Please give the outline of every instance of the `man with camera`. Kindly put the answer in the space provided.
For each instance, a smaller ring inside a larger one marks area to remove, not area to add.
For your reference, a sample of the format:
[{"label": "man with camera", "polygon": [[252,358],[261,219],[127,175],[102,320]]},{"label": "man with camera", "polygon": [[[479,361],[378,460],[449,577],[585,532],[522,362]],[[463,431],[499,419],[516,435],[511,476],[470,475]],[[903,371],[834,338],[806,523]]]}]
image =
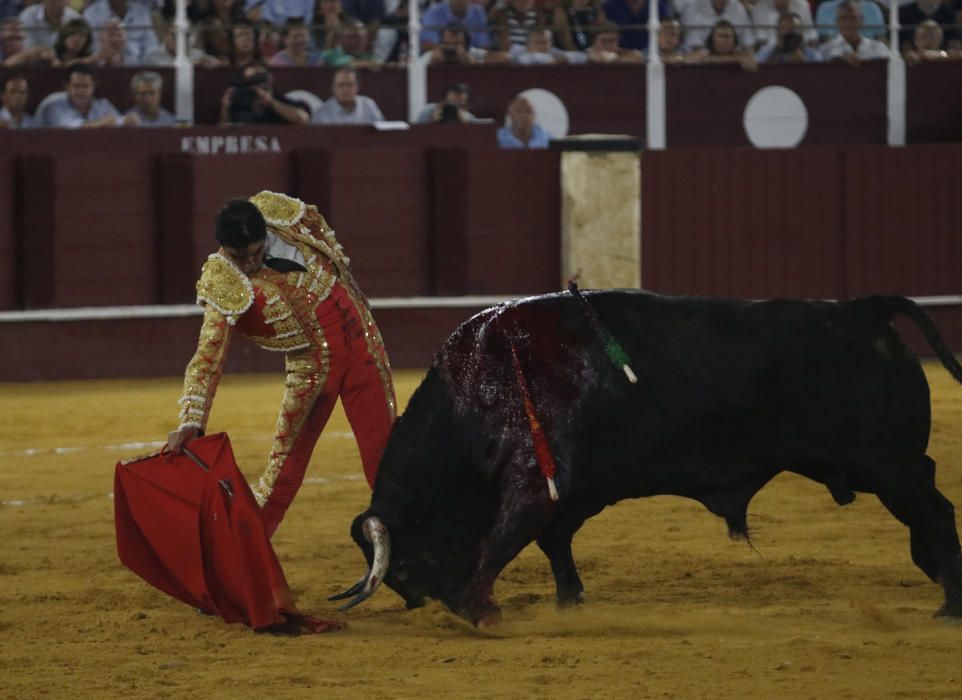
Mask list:
[{"label": "man with camera", "polygon": [[805,44],[803,34],[801,16],[794,12],[784,12],[779,15],[776,26],[776,36],[774,40],[761,48],[756,55],[757,63],[787,63],[820,62],[824,59],[818,50]]},{"label": "man with camera", "polygon": [[308,107],[300,102],[274,94],[271,75],[266,65],[260,61],[256,61],[244,68],[241,75],[225,92],[221,100],[220,124],[296,124],[303,125],[310,123],[310,112]]},{"label": "man with camera", "polygon": [[455,83],[445,88],[440,102],[427,104],[418,115],[415,121],[420,124],[437,123],[469,123],[475,121],[475,116],[467,110],[470,93],[469,87],[464,83]]},{"label": "man with camera", "polygon": [[427,52],[430,64],[465,64],[488,63],[506,63],[510,61],[510,57],[507,52],[487,50],[471,45],[468,32],[460,26],[451,25],[443,28],[440,33],[440,42]]}]

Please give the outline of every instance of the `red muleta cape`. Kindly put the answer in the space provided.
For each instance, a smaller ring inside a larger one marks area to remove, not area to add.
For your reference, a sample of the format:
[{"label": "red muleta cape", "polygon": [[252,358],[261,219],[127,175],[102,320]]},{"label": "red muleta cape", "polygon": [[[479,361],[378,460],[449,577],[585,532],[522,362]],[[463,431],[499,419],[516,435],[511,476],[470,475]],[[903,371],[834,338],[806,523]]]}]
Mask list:
[{"label": "red muleta cape", "polygon": [[153,586],[193,607],[218,615],[228,622],[240,622],[258,630],[302,631],[316,633],[341,629],[342,623],[317,619],[298,611],[280,565],[262,525],[260,510],[246,481],[237,466],[227,434],[220,433],[193,440],[188,449],[195,458],[165,451],[139,459],[116,464],[114,495],[117,548],[121,562]]}]

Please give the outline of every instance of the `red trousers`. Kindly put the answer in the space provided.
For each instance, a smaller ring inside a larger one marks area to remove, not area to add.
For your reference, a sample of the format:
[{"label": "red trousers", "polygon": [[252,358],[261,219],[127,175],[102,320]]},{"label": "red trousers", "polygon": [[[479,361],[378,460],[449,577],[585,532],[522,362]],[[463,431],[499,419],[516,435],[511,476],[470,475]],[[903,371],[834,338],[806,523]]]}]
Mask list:
[{"label": "red trousers", "polygon": [[315,316],[320,328],[316,342],[309,348],[287,353],[286,389],[278,421],[277,432],[267,471],[256,489],[269,494],[262,508],[262,516],[268,537],[273,535],[301,485],[313,450],[339,397],[357,442],[367,483],[373,488],[378,466],[396,414],[394,392],[387,358],[377,327],[365,306],[355,301],[340,284],[335,284],[329,297],[315,308]]}]

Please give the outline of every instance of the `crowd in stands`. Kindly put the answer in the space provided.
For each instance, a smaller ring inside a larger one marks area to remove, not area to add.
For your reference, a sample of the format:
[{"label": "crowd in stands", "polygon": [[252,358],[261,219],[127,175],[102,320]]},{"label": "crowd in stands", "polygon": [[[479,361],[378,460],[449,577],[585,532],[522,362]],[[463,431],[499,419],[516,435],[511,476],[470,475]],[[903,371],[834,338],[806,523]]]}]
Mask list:
[{"label": "crowd in stands", "polygon": [[[378,106],[359,93],[358,69],[375,69],[386,63],[405,63],[412,46],[406,35],[408,3],[403,0],[188,0],[188,58],[196,67],[229,66],[239,75],[222,99],[221,122],[292,123],[365,123],[382,119]],[[175,0],[0,0],[0,68],[4,68],[0,127],[32,126],[161,125],[174,120],[158,106],[163,83],[151,66],[172,66],[176,59]],[[515,64],[520,65],[642,63],[649,59],[648,0],[421,0],[423,30],[417,42],[422,59],[433,64]],[[887,9],[870,0],[656,0],[661,21],[656,53],[667,63],[733,63],[752,71],[761,63],[813,62],[839,60],[851,63],[888,58]],[[960,27],[962,0],[898,0],[900,50],[908,63],[962,58]],[[336,66],[329,99],[318,106],[272,92],[271,72],[290,66]],[[97,67],[142,66],[130,87],[136,107],[124,114],[95,94]],[[47,65],[65,70],[64,89],[45,98],[33,118],[18,112],[29,87],[17,68]],[[445,101],[424,112],[433,119],[470,120],[465,106]],[[516,100],[510,105],[523,121],[524,105]]]}]

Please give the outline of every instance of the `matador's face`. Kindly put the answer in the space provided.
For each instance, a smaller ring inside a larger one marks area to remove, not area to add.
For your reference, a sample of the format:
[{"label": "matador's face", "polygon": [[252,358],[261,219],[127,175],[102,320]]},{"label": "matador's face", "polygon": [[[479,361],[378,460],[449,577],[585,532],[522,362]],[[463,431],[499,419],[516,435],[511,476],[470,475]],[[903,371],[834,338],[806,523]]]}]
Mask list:
[{"label": "matador's face", "polygon": [[253,243],[244,248],[236,248],[224,246],[223,250],[228,257],[246,274],[250,275],[256,273],[263,265],[266,243],[266,239],[261,240]]}]

